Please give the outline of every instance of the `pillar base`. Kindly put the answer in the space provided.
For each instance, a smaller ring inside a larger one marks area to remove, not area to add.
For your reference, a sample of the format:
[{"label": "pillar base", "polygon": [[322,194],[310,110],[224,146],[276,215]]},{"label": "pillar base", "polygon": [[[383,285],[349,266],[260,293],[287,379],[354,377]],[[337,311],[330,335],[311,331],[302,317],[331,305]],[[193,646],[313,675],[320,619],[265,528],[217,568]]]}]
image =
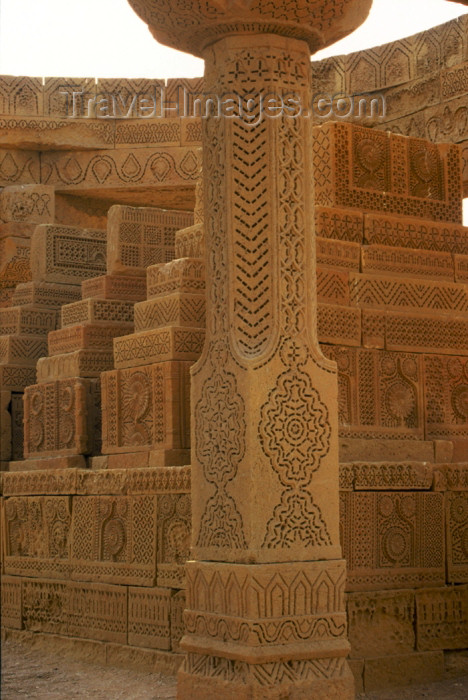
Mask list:
[{"label": "pillar base", "polygon": [[[340,668],[335,668],[336,676],[311,678],[300,680],[300,675],[322,675],[326,669],[311,666],[311,662],[297,662],[296,668],[289,662],[255,665],[227,663],[225,658],[217,660],[224,662],[224,671],[230,678],[216,677],[207,677],[206,671],[209,667],[214,675],[218,672],[215,658],[198,656],[191,660],[191,654],[178,674],[177,696],[178,700],[265,700],[353,700],[355,696],[354,689],[354,679],[345,659],[341,659]],[[191,673],[186,670],[189,665],[194,666]]]}]

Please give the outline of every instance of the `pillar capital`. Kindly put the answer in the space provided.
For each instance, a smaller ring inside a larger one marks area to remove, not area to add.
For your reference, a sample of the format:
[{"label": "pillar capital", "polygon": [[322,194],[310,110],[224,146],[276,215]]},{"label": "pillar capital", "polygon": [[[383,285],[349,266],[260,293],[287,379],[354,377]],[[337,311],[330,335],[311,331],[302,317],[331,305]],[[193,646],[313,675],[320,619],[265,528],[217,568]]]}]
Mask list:
[{"label": "pillar capital", "polygon": [[366,19],[373,0],[145,0],[128,0],[135,11],[148,25],[155,39],[162,44],[202,57],[207,47],[226,36],[243,35],[275,34],[306,41],[311,54],[338,41],[356,29]]}]

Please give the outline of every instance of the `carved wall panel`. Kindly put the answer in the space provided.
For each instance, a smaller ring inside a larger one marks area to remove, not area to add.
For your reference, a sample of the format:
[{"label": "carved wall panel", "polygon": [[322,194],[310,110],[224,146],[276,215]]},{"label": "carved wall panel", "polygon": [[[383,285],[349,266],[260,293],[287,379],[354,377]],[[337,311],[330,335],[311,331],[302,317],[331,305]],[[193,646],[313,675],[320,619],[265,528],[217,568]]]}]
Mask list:
[{"label": "carved wall panel", "polygon": [[422,650],[449,649],[461,649],[465,647],[468,636],[468,586],[461,586],[416,591],[416,617],[417,649]]},{"label": "carved wall panel", "polygon": [[446,511],[447,562],[447,579],[449,583],[468,583],[468,492],[462,491],[463,492],[446,493],[445,497]]},{"label": "carved wall panel", "polygon": [[160,588],[129,587],[128,592],[128,644],[150,648],[171,650],[171,593],[170,589]]},{"label": "carved wall panel", "polygon": [[23,221],[30,223],[53,223],[55,215],[55,195],[54,188],[46,185],[23,185],[5,187],[0,193],[0,221],[6,222]]},{"label": "carved wall panel", "polygon": [[112,583],[124,583],[128,585],[154,585],[156,573],[156,500],[154,496],[82,496],[74,498],[73,511],[71,556],[72,560],[72,579],[77,580],[102,581]]},{"label": "carved wall panel", "polygon": [[423,359],[425,391],[425,426],[427,439],[439,438],[441,439],[468,438],[468,358],[446,355],[425,355]]},{"label": "carved wall panel", "polygon": [[4,536],[5,570],[7,574],[35,577],[45,577],[64,578],[68,575],[70,567],[69,558],[69,550],[71,519],[71,505],[69,496],[52,497],[39,496],[35,497],[16,497],[6,499],[4,505]]},{"label": "carved wall panel", "polygon": [[347,586],[348,591],[403,588],[414,588],[441,585],[445,582],[445,562],[443,496],[437,493],[383,492],[345,492],[341,494],[341,521],[343,550],[348,569]]},{"label": "carved wall panel", "polygon": [[185,563],[190,557],[191,515],[191,500],[189,494],[160,494],[157,498],[157,585],[174,588],[185,588]]}]

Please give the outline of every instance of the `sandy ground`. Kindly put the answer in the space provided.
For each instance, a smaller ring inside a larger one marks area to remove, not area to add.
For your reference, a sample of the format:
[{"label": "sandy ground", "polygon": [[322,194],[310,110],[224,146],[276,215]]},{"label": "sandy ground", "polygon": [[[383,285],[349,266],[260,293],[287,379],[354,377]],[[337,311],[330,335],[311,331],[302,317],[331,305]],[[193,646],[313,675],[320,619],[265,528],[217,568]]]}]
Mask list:
[{"label": "sandy ground", "polygon": [[[1,694],[2,700],[15,700],[19,698],[33,698],[43,700],[61,700],[90,698],[97,700],[176,700],[176,683],[173,677],[115,668],[96,666],[51,655],[28,647],[12,640],[7,640],[2,645],[2,665]],[[362,700],[453,700],[468,700],[468,675],[433,684],[375,692],[357,696]]]}]

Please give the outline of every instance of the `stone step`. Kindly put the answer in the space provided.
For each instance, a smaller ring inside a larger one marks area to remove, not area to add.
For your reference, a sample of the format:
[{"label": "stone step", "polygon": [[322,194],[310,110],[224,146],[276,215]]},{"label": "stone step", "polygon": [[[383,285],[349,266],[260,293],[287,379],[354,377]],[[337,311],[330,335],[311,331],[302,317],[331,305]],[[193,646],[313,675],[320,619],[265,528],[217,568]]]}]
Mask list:
[{"label": "stone step", "polygon": [[59,284],[43,282],[30,282],[19,284],[16,288],[12,298],[12,305],[23,305],[34,304],[41,307],[46,307],[55,309],[59,309],[62,305],[75,302],[81,299],[80,288],[75,285]]},{"label": "stone step", "polygon": [[0,336],[0,364],[5,364],[22,365],[26,367],[35,367],[36,363],[39,358],[47,355],[47,338],[22,334],[16,335],[4,335]]},{"label": "stone step", "polygon": [[91,378],[98,378],[102,372],[113,369],[113,354],[112,350],[79,350],[58,355],[51,357],[39,358],[37,365],[37,383],[41,383],[51,381],[55,379],[76,377]]},{"label": "stone step", "polygon": [[206,321],[206,303],[204,295],[183,293],[178,292],[135,304],[135,332],[170,326],[204,328]]},{"label": "stone step", "polygon": [[119,337],[114,340],[114,364],[116,369],[120,369],[147,365],[170,360],[182,360],[195,361],[200,357],[204,343],[205,331],[198,328],[184,328],[172,326],[153,330],[144,331],[124,337]]},{"label": "stone step", "polygon": [[48,337],[49,355],[53,356],[85,349],[93,349],[106,351],[111,351],[114,338],[128,334],[133,332],[133,324],[129,323],[101,323],[97,324],[85,324],[69,327],[51,332]]},{"label": "stone step", "polygon": [[201,259],[189,257],[174,260],[168,263],[150,266],[147,270],[147,300],[176,292],[181,292],[193,294],[205,294],[205,262]]},{"label": "stone step", "polygon": [[3,334],[21,334],[43,336],[57,327],[58,313],[56,310],[46,310],[36,307],[36,305],[27,305],[0,309],[0,327]]},{"label": "stone step", "polygon": [[83,299],[94,298],[113,300],[122,300],[136,302],[146,300],[146,282],[144,278],[138,277],[131,277],[120,275],[112,275],[106,274],[83,281],[81,285],[81,295]]},{"label": "stone step", "polygon": [[91,323],[95,324],[100,322],[113,323],[133,323],[134,317],[134,301],[91,299],[86,299],[74,303],[63,306],[61,310],[61,320],[62,328],[73,326],[79,324]]}]

